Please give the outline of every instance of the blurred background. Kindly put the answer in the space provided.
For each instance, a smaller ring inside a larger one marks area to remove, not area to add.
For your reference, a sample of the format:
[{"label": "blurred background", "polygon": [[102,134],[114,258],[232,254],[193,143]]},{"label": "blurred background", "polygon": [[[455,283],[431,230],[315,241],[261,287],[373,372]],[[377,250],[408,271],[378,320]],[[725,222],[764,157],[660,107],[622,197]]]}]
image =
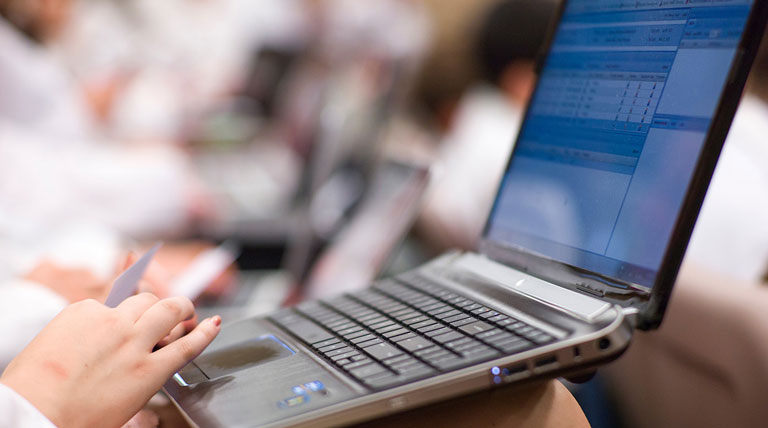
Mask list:
[{"label": "blurred background", "polygon": [[[450,249],[473,250],[477,244],[535,81],[535,66],[559,2],[551,0],[0,0],[0,320],[20,328],[0,343],[0,369],[66,303],[90,297],[104,298],[115,275],[157,241],[164,243],[142,286],[162,296],[181,294],[196,300],[202,313],[221,313],[226,322],[267,312],[283,305],[362,288],[380,276],[402,272]],[[627,355],[586,384],[570,385],[594,427],[759,426],[768,418],[768,321],[768,296],[763,284],[768,257],[768,149],[762,144],[768,125],[764,78],[768,73],[764,54],[758,64],[706,203],[664,327],[660,332],[638,337]]]}]

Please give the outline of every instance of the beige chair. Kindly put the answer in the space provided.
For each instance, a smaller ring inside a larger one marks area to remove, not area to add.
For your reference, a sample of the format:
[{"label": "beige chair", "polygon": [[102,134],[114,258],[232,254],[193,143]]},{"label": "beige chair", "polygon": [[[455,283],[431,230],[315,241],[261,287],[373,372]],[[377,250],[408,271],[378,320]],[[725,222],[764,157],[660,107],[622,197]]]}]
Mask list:
[{"label": "beige chair", "polygon": [[768,286],[740,283],[710,272],[703,267],[686,265],[681,273],[669,304],[665,321],[658,332],[638,333],[627,353],[603,372],[623,417],[630,428],[695,427],[768,427]]}]

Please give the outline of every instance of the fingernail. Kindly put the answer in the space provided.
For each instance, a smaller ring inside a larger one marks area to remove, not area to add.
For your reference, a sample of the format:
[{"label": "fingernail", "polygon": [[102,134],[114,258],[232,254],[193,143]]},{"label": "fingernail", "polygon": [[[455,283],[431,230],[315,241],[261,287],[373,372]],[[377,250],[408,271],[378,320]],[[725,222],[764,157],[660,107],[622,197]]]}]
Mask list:
[{"label": "fingernail", "polygon": [[212,318],[212,322],[218,327],[220,326],[222,321],[221,317],[217,315]]}]

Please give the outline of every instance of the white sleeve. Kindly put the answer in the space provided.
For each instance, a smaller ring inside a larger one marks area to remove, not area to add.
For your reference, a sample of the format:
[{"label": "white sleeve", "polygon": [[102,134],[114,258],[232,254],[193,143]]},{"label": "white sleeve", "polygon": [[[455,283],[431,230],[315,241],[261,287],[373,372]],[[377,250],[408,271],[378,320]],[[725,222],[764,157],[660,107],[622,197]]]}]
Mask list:
[{"label": "white sleeve", "polygon": [[25,399],[7,386],[0,384],[0,428],[57,428],[44,415]]},{"label": "white sleeve", "polygon": [[67,304],[65,299],[42,285],[27,281],[19,280],[11,280],[0,285],[0,325],[14,327],[6,329],[0,340],[0,372],[4,369],[10,362]]}]

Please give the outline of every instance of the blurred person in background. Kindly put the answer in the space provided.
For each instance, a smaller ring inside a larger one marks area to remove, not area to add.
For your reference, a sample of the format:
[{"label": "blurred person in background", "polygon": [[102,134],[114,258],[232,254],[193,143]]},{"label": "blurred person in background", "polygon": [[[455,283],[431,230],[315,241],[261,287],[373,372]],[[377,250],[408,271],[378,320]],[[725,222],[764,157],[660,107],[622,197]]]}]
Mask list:
[{"label": "blurred person in background", "polygon": [[768,146],[765,139],[768,134],[768,37],[764,37],[747,85],[747,91],[739,107],[718,163],[686,255],[686,260],[748,283],[765,282],[768,278],[768,201]]},{"label": "blurred person in background", "polygon": [[[0,319],[15,328],[0,341],[0,366],[4,366],[46,323],[68,303],[90,297],[105,296],[116,268],[122,267],[127,237],[151,239],[178,234],[195,217],[199,199],[195,179],[183,154],[173,148],[144,146],[129,147],[101,138],[95,127],[96,120],[81,89],[65,68],[45,47],[57,37],[69,17],[71,0],[0,0],[0,176],[0,277]],[[175,246],[168,246],[164,258],[176,259]],[[190,257],[183,250],[181,257]]]},{"label": "blurred person in background", "polygon": [[[13,180],[15,189],[25,202],[40,204],[44,207],[26,207],[18,200],[19,209],[27,209],[37,217],[76,218],[106,224],[135,237],[155,235],[183,230],[192,217],[197,195],[196,183],[183,154],[172,148],[143,145],[128,147],[100,135],[95,128],[96,119],[83,92],[67,69],[47,48],[65,25],[72,4],[70,0],[0,0],[0,109],[0,129],[2,133],[3,169]],[[54,206],[61,211],[46,213],[46,209]],[[5,194],[12,189],[4,188]]]},{"label": "blurred person in background", "polygon": [[[507,0],[493,4],[483,12],[478,26],[467,26],[472,29],[474,44],[473,56],[481,79],[470,86],[454,107],[451,94],[441,98],[433,97],[432,109],[448,128],[439,149],[440,170],[427,198],[419,228],[439,251],[448,248],[474,249],[479,238],[513,145],[529,97],[536,81],[535,62],[545,40],[550,22],[554,17],[558,4],[556,0]],[[427,69],[428,75],[439,71]]]}]

